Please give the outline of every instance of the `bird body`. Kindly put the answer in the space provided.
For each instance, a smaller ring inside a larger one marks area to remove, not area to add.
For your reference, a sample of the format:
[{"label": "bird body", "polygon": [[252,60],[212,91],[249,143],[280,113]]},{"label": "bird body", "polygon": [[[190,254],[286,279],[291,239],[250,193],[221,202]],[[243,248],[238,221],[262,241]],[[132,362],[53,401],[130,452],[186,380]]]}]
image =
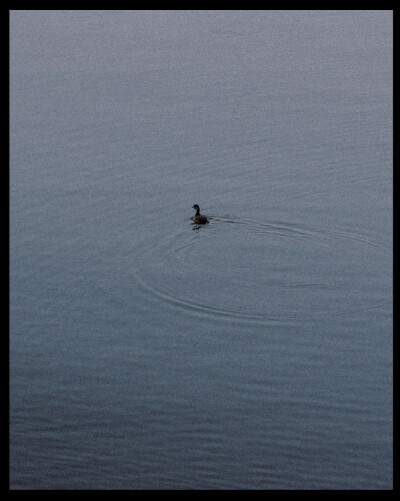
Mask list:
[{"label": "bird body", "polygon": [[194,222],[200,224],[204,224],[209,223],[209,219],[207,216],[200,214],[200,209],[199,205],[195,204],[192,208],[196,210],[196,213],[194,217],[192,218]]}]

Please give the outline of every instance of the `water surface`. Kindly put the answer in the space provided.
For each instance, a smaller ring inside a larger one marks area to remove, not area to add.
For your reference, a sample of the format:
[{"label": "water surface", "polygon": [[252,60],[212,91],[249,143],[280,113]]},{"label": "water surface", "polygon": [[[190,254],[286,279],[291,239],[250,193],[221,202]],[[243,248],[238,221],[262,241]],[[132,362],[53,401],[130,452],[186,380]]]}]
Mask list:
[{"label": "water surface", "polygon": [[[10,488],[14,489],[392,489],[392,11],[12,11],[10,47]],[[207,226],[192,225],[194,202],[211,219]]]}]

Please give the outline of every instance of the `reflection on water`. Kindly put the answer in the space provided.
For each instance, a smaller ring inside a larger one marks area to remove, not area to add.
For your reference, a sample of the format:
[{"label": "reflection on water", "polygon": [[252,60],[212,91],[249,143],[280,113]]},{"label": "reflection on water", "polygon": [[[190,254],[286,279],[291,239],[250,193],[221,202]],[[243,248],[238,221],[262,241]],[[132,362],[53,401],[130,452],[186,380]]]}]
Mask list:
[{"label": "reflection on water", "polygon": [[191,223],[193,227],[192,230],[196,232],[200,231],[200,229],[205,225],[197,223],[193,222],[195,223]]},{"label": "reflection on water", "polygon": [[207,226],[211,221],[211,217],[209,222],[204,224],[205,223],[201,223],[193,222],[191,223],[192,227],[192,230],[197,232],[201,229]]}]

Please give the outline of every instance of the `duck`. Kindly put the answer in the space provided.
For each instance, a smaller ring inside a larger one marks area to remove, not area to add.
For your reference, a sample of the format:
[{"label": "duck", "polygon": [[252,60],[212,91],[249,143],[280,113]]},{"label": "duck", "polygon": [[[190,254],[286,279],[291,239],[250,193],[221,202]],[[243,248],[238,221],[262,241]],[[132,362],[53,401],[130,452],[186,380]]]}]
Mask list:
[{"label": "duck", "polygon": [[191,207],[196,210],[196,213],[194,217],[192,218],[194,222],[200,224],[204,224],[209,223],[209,219],[207,216],[200,214],[200,208],[198,204],[195,204]]}]

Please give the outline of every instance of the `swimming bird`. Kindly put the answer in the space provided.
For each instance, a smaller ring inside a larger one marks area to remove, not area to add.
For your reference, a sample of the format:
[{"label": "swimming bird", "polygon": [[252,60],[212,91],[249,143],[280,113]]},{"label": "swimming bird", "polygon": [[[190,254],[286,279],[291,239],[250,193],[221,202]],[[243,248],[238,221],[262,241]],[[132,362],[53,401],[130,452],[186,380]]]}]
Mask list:
[{"label": "swimming bird", "polygon": [[192,208],[196,210],[196,212],[195,217],[194,215],[192,219],[195,220],[193,221],[199,224],[204,224],[209,223],[209,219],[207,216],[200,214],[200,209],[199,205],[195,204],[194,204]]}]

